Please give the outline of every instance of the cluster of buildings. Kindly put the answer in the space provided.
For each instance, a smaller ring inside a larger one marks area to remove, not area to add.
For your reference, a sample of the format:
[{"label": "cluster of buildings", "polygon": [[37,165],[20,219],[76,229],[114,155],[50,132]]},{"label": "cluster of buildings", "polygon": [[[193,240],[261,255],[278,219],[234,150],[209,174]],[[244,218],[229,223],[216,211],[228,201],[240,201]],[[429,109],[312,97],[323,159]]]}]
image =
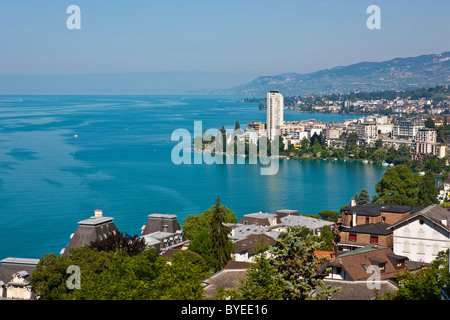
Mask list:
[{"label": "cluster of buildings", "polygon": [[[253,262],[261,243],[270,246],[274,245],[279,234],[291,227],[302,226],[311,230],[313,234],[320,236],[324,227],[332,230],[334,237],[334,251],[315,251],[316,256],[327,258],[318,271],[332,270],[326,278],[326,283],[341,288],[331,299],[370,299],[374,297],[374,289],[367,286],[367,281],[373,274],[374,265],[379,271],[378,288],[381,293],[385,291],[395,291],[396,287],[393,281],[396,274],[405,270],[415,271],[421,269],[434,260],[439,252],[450,248],[449,211],[437,205],[421,207],[375,204],[371,203],[357,206],[353,203],[348,207],[344,208],[337,223],[300,215],[297,210],[284,209],[271,213],[258,212],[244,215],[238,223],[226,224],[231,229],[229,236],[234,246],[231,260],[226,267],[204,281],[205,298],[212,297],[219,288],[230,289],[238,285],[241,278],[245,278],[246,271]],[[153,246],[158,250],[160,255],[170,259],[175,252],[189,248],[189,241],[186,239],[175,215],[155,213],[148,215],[146,224],[141,227],[141,236],[148,246]],[[0,261],[0,299],[35,299],[36,295],[31,286],[29,281],[39,259],[9,257]],[[103,216],[102,210],[96,210],[92,217],[78,222],[78,228],[71,236],[67,247],[61,250],[60,255],[67,255],[69,250],[119,232],[111,217]]]},{"label": "cluster of buildings", "polygon": [[[231,231],[229,236],[234,244],[233,261],[247,263],[252,262],[255,254],[254,245],[260,242],[260,237],[264,238],[268,244],[272,245],[279,233],[294,225],[302,225],[310,228],[318,235],[324,226],[331,226],[335,223],[302,216],[296,210],[279,210],[275,214],[263,213],[257,213],[245,215],[238,224],[229,224]],[[141,227],[141,233],[140,237],[144,239],[147,246],[152,246],[156,248],[161,256],[170,258],[176,251],[189,249],[189,242],[186,238],[180,226],[176,215],[154,213],[148,215],[146,224]],[[31,273],[37,266],[39,259],[9,257],[0,261],[0,299],[35,299],[36,295],[30,284]],[[78,226],[75,232],[70,235],[68,245],[60,251],[61,256],[69,254],[71,248],[75,248],[120,232],[111,217],[104,216],[102,210],[95,210],[94,215],[87,219],[78,222]]]},{"label": "cluster of buildings", "polygon": [[[271,141],[276,136],[282,136],[286,150],[291,143],[298,149],[303,139],[310,139],[315,135],[322,135],[327,147],[338,148],[344,148],[346,144],[346,138],[353,132],[357,134],[359,145],[374,146],[378,140],[382,142],[382,147],[386,149],[392,148],[397,149],[402,145],[408,146],[414,158],[419,159],[425,156],[436,156],[440,158],[448,157],[450,153],[447,144],[438,142],[436,129],[425,127],[425,119],[432,117],[436,127],[447,123],[450,116],[442,115],[422,115],[408,118],[404,112],[399,112],[393,115],[383,115],[379,114],[336,122],[327,123],[312,119],[297,121],[284,121],[284,114],[283,95],[277,91],[269,91],[267,95],[267,119],[266,123],[252,121],[248,124],[243,135],[247,142],[256,143],[260,137],[267,136]],[[363,105],[369,108],[373,106],[381,107],[380,101],[372,101],[371,103],[361,102],[355,102],[359,106]],[[412,104],[397,100],[388,106],[406,107]],[[419,100],[419,105],[426,105],[430,102]],[[400,109],[404,111],[410,109]]]},{"label": "cluster of buildings", "polygon": [[[310,110],[317,112],[336,113],[340,113],[345,110],[357,110],[361,112],[376,113],[416,114],[430,114],[437,115],[444,114],[448,108],[450,101],[449,99],[443,100],[435,103],[430,99],[425,98],[409,99],[396,98],[391,100],[387,99],[364,100],[350,101],[349,100],[343,101],[323,100],[324,105],[318,106],[312,106]],[[300,107],[303,103],[301,99],[298,99],[295,107]],[[303,96],[306,98],[309,96]]]},{"label": "cluster of buildings", "polygon": [[[323,227],[327,226],[333,230],[335,250],[331,251],[315,251],[315,256],[327,258],[317,271],[321,273],[331,270],[324,280],[326,284],[339,289],[330,299],[343,300],[355,300],[374,299],[376,289],[380,295],[387,291],[394,292],[398,289],[393,277],[404,271],[417,272],[431,263],[437,256],[439,252],[450,248],[449,211],[437,205],[421,207],[376,204],[352,205],[343,210],[337,223],[317,224],[310,219],[311,224],[303,224],[318,234]],[[223,269],[205,281],[206,285],[205,289],[207,297],[211,297],[219,288],[231,289],[239,285],[239,278],[245,278],[245,272],[257,242],[256,234],[264,235],[263,241],[268,244],[275,243],[270,233],[277,230],[277,223],[282,222],[295,221],[299,217],[294,212],[280,215],[280,211],[274,215],[264,214],[251,214],[243,217],[239,224],[248,231],[243,239],[235,242],[234,259]],[[234,231],[240,231],[238,226]]]}]

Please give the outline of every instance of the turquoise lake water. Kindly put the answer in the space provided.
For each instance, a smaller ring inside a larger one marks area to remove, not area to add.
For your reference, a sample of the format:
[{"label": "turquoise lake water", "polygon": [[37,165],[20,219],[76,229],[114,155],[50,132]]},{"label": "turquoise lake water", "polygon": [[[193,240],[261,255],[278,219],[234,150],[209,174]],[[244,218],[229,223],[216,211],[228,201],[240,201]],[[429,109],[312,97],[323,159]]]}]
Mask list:
[{"label": "turquoise lake water", "polygon": [[[176,165],[171,162],[171,151],[178,141],[171,141],[171,133],[180,127],[193,132],[194,121],[202,121],[203,128],[233,128],[237,119],[243,127],[252,120],[265,122],[266,110],[259,110],[256,103],[237,103],[243,97],[215,96],[0,96],[0,259],[11,257],[41,258],[43,253],[58,252],[68,244],[70,235],[77,229],[77,222],[93,215],[95,209],[103,210],[105,216],[111,216],[119,230],[131,234],[139,234],[150,213],[166,213],[178,215],[179,223],[188,214],[201,213],[215,203],[215,199],[220,196],[223,204],[232,209],[240,219],[244,214],[262,211],[272,213],[279,209],[296,209],[302,214],[315,214],[324,209],[336,210],[349,203],[352,196],[364,187],[374,196],[374,186],[387,168],[381,166],[353,162],[310,160],[281,160],[277,175],[260,175],[260,164],[210,165],[206,164]],[[341,121],[355,116],[345,115],[299,113],[285,110],[285,120],[318,119],[324,121]]]}]

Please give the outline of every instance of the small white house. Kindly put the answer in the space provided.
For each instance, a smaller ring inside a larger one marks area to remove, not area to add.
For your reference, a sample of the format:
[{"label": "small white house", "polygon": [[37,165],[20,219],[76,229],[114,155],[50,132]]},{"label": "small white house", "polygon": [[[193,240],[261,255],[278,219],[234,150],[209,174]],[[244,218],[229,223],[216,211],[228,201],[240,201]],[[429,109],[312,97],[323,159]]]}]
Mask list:
[{"label": "small white house", "polygon": [[393,250],[395,254],[406,256],[412,261],[431,263],[437,256],[440,251],[444,251],[450,248],[449,223],[449,211],[436,204],[433,204],[402,219],[388,228],[393,230]]}]

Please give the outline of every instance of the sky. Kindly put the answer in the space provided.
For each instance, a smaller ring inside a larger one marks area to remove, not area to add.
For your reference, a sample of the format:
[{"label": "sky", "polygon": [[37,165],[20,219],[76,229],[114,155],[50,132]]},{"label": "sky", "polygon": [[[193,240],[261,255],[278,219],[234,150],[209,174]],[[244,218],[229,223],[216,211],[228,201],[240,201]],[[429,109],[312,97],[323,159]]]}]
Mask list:
[{"label": "sky", "polygon": [[[423,1],[409,0],[386,1],[342,0],[280,0],[276,1],[256,0],[108,0],[1,0],[0,5],[0,75],[11,74],[64,74],[191,71],[232,73],[252,77],[293,72],[304,73],[366,61],[383,61],[395,58],[450,51],[450,0]],[[381,12],[381,29],[371,30],[366,27],[366,22],[370,15],[366,12],[368,5],[379,5]],[[66,11],[69,5],[76,5],[80,8],[81,30],[70,30],[65,23],[70,16]]]}]

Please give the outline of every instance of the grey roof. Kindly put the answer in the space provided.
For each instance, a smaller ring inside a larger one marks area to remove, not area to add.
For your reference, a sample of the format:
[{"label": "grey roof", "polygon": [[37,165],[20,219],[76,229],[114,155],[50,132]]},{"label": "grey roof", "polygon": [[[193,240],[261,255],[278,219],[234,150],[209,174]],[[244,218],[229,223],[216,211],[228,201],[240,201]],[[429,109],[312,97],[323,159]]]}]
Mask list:
[{"label": "grey roof", "polygon": [[26,272],[29,275],[35,270],[36,266],[40,259],[20,258],[9,257],[5,259],[1,260],[0,271],[0,281],[3,281],[4,283],[8,283],[12,280],[13,274],[20,272],[21,274],[25,275]]},{"label": "grey roof", "polygon": [[91,217],[89,218],[78,222],[79,225],[89,225],[93,226],[101,224],[112,221],[114,219],[111,217]]},{"label": "grey roof", "polygon": [[142,228],[142,235],[149,234],[155,232],[162,231],[167,232],[174,233],[178,230],[182,230],[178,222],[176,215],[168,214],[154,213],[149,215],[146,224]]},{"label": "grey roof", "polygon": [[391,225],[381,222],[379,223],[358,225],[353,227],[343,229],[342,231],[346,232],[357,233],[373,234],[380,235],[387,235],[392,234],[392,229],[391,231],[388,227]]},{"label": "grey roof", "polygon": [[398,205],[380,204],[376,203],[369,203],[367,204],[361,205],[345,208],[344,211],[346,213],[351,213],[349,214],[355,213],[361,216],[379,216],[382,212],[399,213],[404,213],[408,212],[413,213],[423,208],[421,207],[408,206]]},{"label": "grey roof", "polygon": [[173,219],[177,219],[177,215],[169,214],[153,213],[148,215],[149,218],[160,218]]},{"label": "grey roof", "polygon": [[24,258],[8,257],[9,258],[2,259],[0,262],[3,263],[15,264],[26,265],[36,265],[39,261],[39,259],[28,258]]},{"label": "grey roof", "polygon": [[146,245],[151,246],[159,245],[161,241],[155,238],[150,234],[146,234],[146,235],[139,236],[145,240]]},{"label": "grey roof", "polygon": [[[330,285],[334,288],[341,288],[331,296],[331,300],[371,300],[375,298],[376,294],[375,289],[370,289],[367,284],[367,281],[354,281],[338,280],[324,279],[325,285]],[[391,281],[385,280],[381,280],[377,282],[379,286],[378,294],[382,295],[385,291],[394,292],[398,289]]]},{"label": "grey roof", "polygon": [[235,289],[240,283],[240,279],[245,279],[247,275],[247,269],[223,269],[218,272],[214,274],[209,278],[204,281],[204,294],[205,298],[210,298],[215,295],[218,289],[222,288],[226,290]]},{"label": "grey roof", "polygon": [[[438,225],[447,231],[449,231],[450,215],[448,210],[436,204],[433,204],[406,217],[391,225],[388,229],[394,229],[399,226],[405,222],[409,221],[418,217],[423,217],[434,223]],[[442,224],[442,220],[447,220],[447,225]]]},{"label": "grey roof", "polygon": [[332,226],[336,223],[332,222],[318,219],[310,217],[308,217],[300,215],[292,215],[284,217],[280,219],[282,224],[283,224],[289,227],[298,226],[302,226],[306,227],[310,229],[315,229],[322,228],[325,226]]},{"label": "grey roof", "polygon": [[119,231],[110,217],[94,217],[78,222],[79,225],[66,248],[62,250],[62,254],[69,254],[71,248],[75,248],[85,244],[89,245],[88,244],[93,241],[102,238]]},{"label": "grey roof", "polygon": [[258,213],[252,213],[244,215],[244,217],[250,217],[258,219],[271,219],[275,218],[275,214],[265,213],[260,212]]}]

